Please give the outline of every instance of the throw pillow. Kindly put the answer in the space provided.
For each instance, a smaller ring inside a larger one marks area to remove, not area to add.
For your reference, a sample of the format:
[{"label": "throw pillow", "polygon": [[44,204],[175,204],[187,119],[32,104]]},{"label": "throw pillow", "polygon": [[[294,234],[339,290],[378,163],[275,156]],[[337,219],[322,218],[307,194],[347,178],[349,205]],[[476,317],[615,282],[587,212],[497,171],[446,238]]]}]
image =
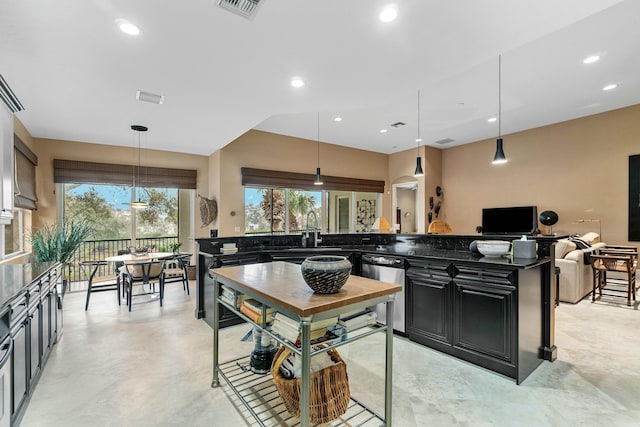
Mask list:
[{"label": "throw pillow", "polygon": [[570,238],[571,243],[572,241],[577,247],[577,248],[582,250],[591,248],[591,244],[584,240],[580,238],[576,237],[574,237]]},{"label": "throw pillow", "polygon": [[567,239],[561,239],[556,242],[555,251],[555,258],[563,258],[570,252],[576,249],[577,245],[573,242]]},{"label": "throw pillow", "polygon": [[598,233],[593,232],[589,232],[579,237],[582,241],[583,240],[591,245],[600,242],[600,237]]}]

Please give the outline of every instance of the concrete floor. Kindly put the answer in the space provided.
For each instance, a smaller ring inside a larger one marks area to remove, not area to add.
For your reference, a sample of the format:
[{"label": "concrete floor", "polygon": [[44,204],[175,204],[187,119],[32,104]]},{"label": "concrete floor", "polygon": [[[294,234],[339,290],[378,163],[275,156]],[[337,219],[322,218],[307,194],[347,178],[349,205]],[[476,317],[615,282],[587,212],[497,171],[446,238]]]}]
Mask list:
[{"label": "concrete floor", "polygon": [[[168,290],[163,309],[157,302],[134,305],[130,314],[124,305],[118,308],[113,293],[94,294],[88,313],[84,311],[84,293],[66,295],[64,335],[52,352],[22,421],[21,426],[240,426],[255,425],[246,421],[228,386],[210,389],[212,349],[211,329],[205,323],[194,318],[194,295],[187,297],[179,284],[172,284]],[[556,310],[556,340],[559,358],[553,363],[545,362],[519,386],[512,380],[400,338],[394,338],[393,426],[640,426],[640,346],[638,306],[583,301],[575,305],[563,304]],[[383,333],[338,349],[347,362],[352,394],[382,413]],[[250,352],[254,344],[239,342],[250,327],[239,325],[221,331],[221,361]]]}]

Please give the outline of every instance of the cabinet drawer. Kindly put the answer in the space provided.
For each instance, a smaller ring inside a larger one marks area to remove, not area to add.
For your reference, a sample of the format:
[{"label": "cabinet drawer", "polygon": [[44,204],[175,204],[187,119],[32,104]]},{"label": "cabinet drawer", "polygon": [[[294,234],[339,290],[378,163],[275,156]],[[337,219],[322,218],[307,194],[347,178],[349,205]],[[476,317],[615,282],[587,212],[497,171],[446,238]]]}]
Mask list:
[{"label": "cabinet drawer", "polygon": [[21,322],[25,319],[26,315],[27,307],[27,301],[25,295],[20,295],[12,300],[9,304],[10,312],[10,326],[12,327],[16,324]]},{"label": "cabinet drawer", "polygon": [[517,270],[482,269],[466,266],[455,265],[453,268],[453,276],[456,281],[464,280],[470,282],[481,282],[493,284],[514,285],[517,281]]},{"label": "cabinet drawer", "polygon": [[406,273],[410,274],[409,273],[426,277],[451,277],[452,267],[451,263],[446,263],[430,261],[426,260],[409,260],[409,267]]}]

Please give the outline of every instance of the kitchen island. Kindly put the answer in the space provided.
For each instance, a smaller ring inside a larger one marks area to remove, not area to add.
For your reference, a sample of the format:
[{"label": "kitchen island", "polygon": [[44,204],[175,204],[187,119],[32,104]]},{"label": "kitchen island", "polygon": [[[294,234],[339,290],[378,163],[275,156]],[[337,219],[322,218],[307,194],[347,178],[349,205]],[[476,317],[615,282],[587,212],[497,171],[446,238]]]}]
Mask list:
[{"label": "kitchen island", "polygon": [[[316,320],[326,319],[344,313],[363,309],[368,306],[384,302],[387,306],[387,324],[392,326],[393,312],[393,294],[401,290],[400,286],[354,276],[350,276],[346,283],[339,292],[331,294],[316,294],[304,283],[298,265],[285,262],[270,262],[266,263],[217,268],[210,271],[214,279],[214,295],[219,294],[219,286],[222,284],[238,293],[247,295],[291,318],[299,320],[301,327],[300,347],[295,346],[270,331],[265,323],[253,324],[301,357],[301,373],[300,415],[302,427],[310,425],[310,360],[312,356],[380,331],[386,333],[385,376],[385,411],[382,417],[353,398],[351,407],[356,406],[371,413],[370,421],[379,420],[385,425],[392,425],[391,419],[392,361],[393,328],[379,325],[368,328],[369,332],[335,342],[323,349],[312,349],[310,344],[311,330],[311,323]],[[266,425],[264,415],[266,406],[278,415],[267,415],[269,420],[276,416],[281,419],[282,404],[270,397],[268,406],[264,401],[260,406],[260,416],[250,402],[261,399],[255,395],[248,398],[237,390],[231,375],[220,365],[218,358],[218,320],[213,321],[213,374],[212,387],[219,387],[218,374],[222,375],[246,407],[261,425]],[[214,306],[214,319],[218,319],[217,314],[218,307],[223,303],[232,311],[238,310],[217,297]],[[268,389],[268,385],[261,384],[258,388],[262,390]],[[243,378],[244,389],[249,380]]]},{"label": "kitchen island", "polygon": [[[350,234],[350,235],[323,235],[323,244],[330,245],[316,248],[303,248],[295,246],[298,236],[255,236],[239,238],[199,239],[197,307],[196,316],[211,322],[211,306],[208,302],[212,296],[211,278],[208,272],[211,267],[267,262],[273,259],[286,259],[292,262],[300,262],[315,253],[343,255],[349,257],[353,265],[352,275],[361,274],[360,261],[362,254],[393,254],[406,260],[405,302],[406,324],[407,336],[414,341],[510,377],[520,383],[544,360],[554,361],[557,355],[554,333],[554,257],[548,255],[554,252],[554,239],[543,237],[538,240],[538,257],[531,259],[521,259],[508,257],[490,258],[468,251],[469,243],[475,239],[490,239],[494,236]],[[223,243],[234,241],[239,251],[233,255],[221,254],[219,250]],[[244,321],[227,312],[220,312],[221,325]]]}]

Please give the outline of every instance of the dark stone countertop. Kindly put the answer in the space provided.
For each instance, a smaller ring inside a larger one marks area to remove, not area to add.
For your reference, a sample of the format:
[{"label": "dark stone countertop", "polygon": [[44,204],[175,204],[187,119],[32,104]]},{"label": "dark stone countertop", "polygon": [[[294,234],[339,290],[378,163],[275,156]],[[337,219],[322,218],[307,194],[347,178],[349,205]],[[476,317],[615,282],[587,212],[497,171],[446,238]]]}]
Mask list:
[{"label": "dark stone countertop", "polygon": [[549,257],[542,257],[531,259],[513,258],[509,256],[497,257],[485,257],[478,253],[473,253],[468,250],[458,249],[441,248],[428,244],[397,243],[384,245],[354,245],[310,247],[288,246],[239,247],[238,252],[231,254],[222,254],[217,251],[206,250],[214,248],[201,248],[202,252],[212,253],[219,256],[227,257],[279,252],[293,255],[297,253],[305,254],[314,253],[320,254],[330,252],[330,253],[351,252],[372,253],[382,255],[393,255],[407,258],[440,260],[445,261],[478,263],[496,266],[523,268],[532,268],[550,262]]},{"label": "dark stone countertop", "polygon": [[44,262],[46,263],[13,264],[0,265],[0,308],[4,307],[5,305],[22,292],[32,283],[57,264],[54,262]]}]

